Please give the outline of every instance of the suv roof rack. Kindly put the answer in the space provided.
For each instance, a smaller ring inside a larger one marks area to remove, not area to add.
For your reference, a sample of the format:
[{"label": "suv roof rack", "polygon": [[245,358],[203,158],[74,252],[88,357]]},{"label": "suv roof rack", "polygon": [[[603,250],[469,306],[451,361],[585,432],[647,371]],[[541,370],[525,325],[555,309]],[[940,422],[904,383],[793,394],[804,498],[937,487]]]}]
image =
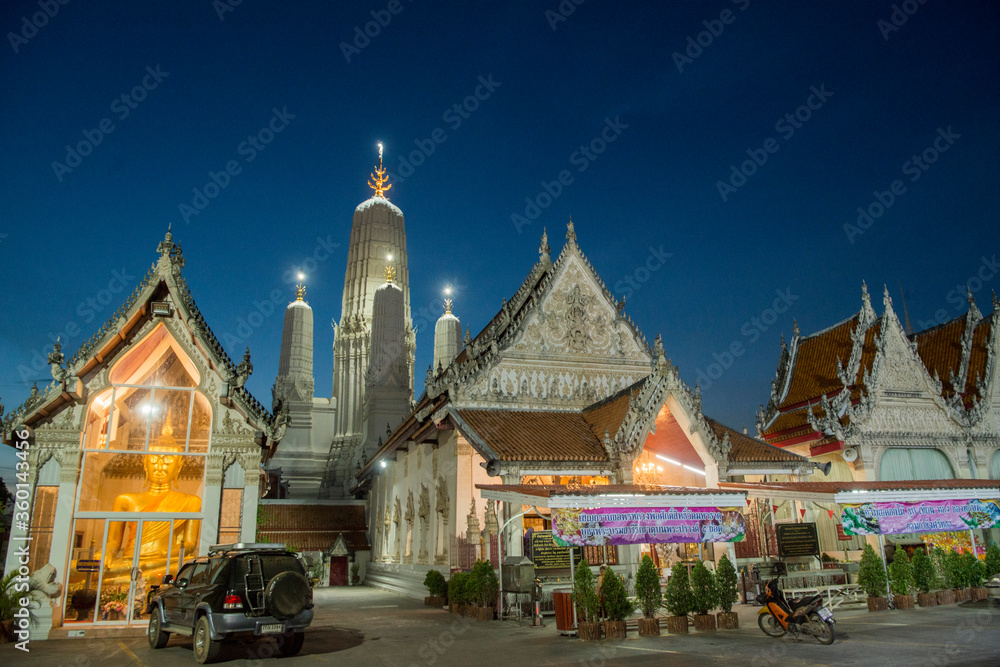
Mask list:
[{"label": "suv roof rack", "polygon": [[241,543],[211,545],[209,548],[209,554],[221,552],[236,551],[257,551],[262,550],[285,551],[287,546],[283,543]]}]

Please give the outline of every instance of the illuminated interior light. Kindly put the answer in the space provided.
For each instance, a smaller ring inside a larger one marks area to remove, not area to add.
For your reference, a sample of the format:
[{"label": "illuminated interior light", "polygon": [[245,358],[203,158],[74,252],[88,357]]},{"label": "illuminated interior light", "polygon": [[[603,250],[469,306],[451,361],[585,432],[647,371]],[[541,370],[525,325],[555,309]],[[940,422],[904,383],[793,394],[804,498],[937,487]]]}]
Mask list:
[{"label": "illuminated interior light", "polygon": [[679,466],[683,466],[679,461],[666,457],[659,454],[655,454],[656,457],[669,463]]},{"label": "illuminated interior light", "polygon": [[386,467],[386,463],[383,459],[383,461],[380,461],[380,466],[381,468],[385,468]]},{"label": "illuminated interior light", "polygon": [[700,470],[690,466],[686,465],[682,465],[683,468],[690,471],[700,475],[704,476],[707,474],[703,471],[705,470]]}]

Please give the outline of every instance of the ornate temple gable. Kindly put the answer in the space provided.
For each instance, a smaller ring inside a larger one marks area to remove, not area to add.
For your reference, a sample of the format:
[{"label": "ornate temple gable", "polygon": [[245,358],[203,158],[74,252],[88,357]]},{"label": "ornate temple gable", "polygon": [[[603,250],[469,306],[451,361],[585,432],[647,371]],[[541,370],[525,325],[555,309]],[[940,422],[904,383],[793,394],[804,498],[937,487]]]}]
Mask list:
[{"label": "ornate temple gable", "polygon": [[159,257],[125,302],[97,332],[67,361],[58,342],[49,357],[53,381],[45,390],[34,389],[25,403],[0,421],[0,432],[5,434],[21,423],[32,425],[60,412],[64,404],[85,401],[87,396],[108,386],[108,369],[133,341],[139,340],[162,322],[198,369],[201,376],[199,388],[214,402],[222,398],[224,403],[236,408],[258,429],[273,441],[280,440],[287,422],[287,416],[276,417],[266,410],[243,386],[253,369],[248,349],[240,363],[234,364],[198,310],[182,273],[185,261],[180,246],[174,242],[169,229],[157,248]]},{"label": "ornate temple gable", "polygon": [[578,246],[570,223],[567,242],[554,264],[548,258],[547,237],[543,237],[540,259],[513,298],[503,302],[500,312],[476,338],[471,340],[451,365],[440,374],[428,374],[428,391],[433,397],[448,389],[454,403],[462,405],[562,409],[583,407],[611,395],[648,374],[650,357],[647,342],[624,312],[624,303],[615,300]]}]

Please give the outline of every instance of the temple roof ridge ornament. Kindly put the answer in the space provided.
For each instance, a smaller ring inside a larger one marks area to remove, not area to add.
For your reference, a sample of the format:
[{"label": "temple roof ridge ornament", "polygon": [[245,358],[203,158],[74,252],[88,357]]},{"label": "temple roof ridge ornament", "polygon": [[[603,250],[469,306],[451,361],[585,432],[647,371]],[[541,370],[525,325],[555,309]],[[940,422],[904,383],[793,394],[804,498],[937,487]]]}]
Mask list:
[{"label": "temple roof ridge ornament", "polygon": [[393,284],[396,279],[396,268],[392,265],[387,265],[383,270],[383,275],[386,281],[386,284]]},{"label": "temple roof ridge ornament", "polygon": [[983,318],[981,311],[977,307],[971,288],[967,287],[967,301],[969,305],[968,318],[969,316],[970,321],[977,322]]},{"label": "temple roof ridge ornament", "polygon": [[540,263],[543,268],[548,268],[551,264],[551,249],[549,245],[546,229],[543,226],[543,232],[541,237],[541,241],[539,249],[540,259]]},{"label": "temple roof ridge ornament", "polygon": [[861,328],[866,328],[877,320],[877,316],[872,306],[869,292],[865,281],[863,279],[862,284],[862,308],[859,314]]},{"label": "temple roof ridge ornament", "polygon": [[369,187],[375,191],[374,196],[379,198],[388,199],[386,194],[392,186],[388,181],[385,168],[383,166],[383,146],[382,142],[378,142],[378,147],[379,161],[378,166],[370,176],[368,183]]},{"label": "temple roof ridge ornament", "polygon": [[572,220],[572,216],[570,215],[567,225],[566,240],[569,243],[576,245],[577,239],[574,224]]}]

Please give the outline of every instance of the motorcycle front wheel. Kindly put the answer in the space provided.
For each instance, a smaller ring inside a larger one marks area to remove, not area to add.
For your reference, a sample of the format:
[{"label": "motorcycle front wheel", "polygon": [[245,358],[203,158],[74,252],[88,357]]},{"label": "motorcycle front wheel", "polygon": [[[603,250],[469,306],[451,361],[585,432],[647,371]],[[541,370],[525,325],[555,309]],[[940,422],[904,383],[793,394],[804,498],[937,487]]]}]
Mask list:
[{"label": "motorcycle front wheel", "polygon": [[835,633],[834,626],[832,621],[825,621],[816,613],[811,613],[809,616],[810,633],[823,645],[829,645],[833,643],[835,638]]},{"label": "motorcycle front wheel", "polygon": [[758,614],[758,624],[761,630],[767,635],[773,637],[780,637],[786,634],[786,631],[771,613]]}]

